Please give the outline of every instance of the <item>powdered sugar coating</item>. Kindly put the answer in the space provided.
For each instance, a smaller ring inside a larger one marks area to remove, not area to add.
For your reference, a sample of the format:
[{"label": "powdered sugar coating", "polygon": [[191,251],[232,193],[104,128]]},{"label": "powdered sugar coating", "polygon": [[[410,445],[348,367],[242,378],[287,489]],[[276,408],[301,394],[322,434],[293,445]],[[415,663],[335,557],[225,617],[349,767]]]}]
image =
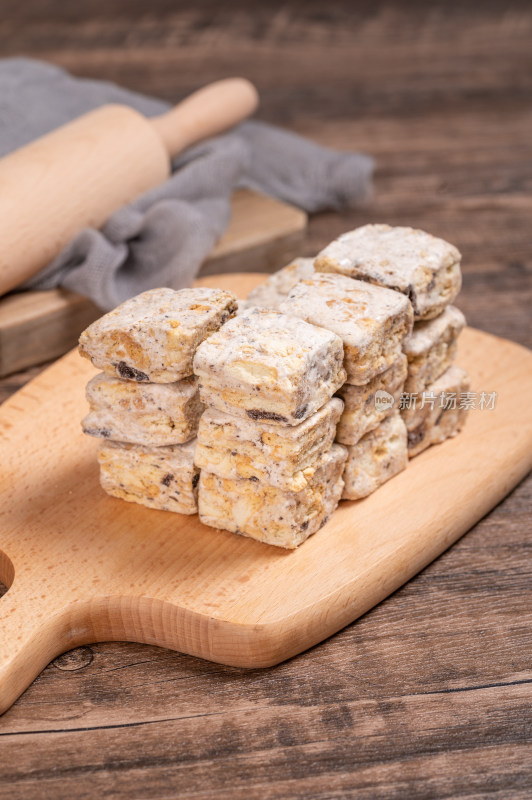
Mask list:
[{"label": "powdered sugar coating", "polygon": [[194,359],[194,370],[199,379],[201,400],[207,405],[232,414],[242,415],[254,420],[263,420],[274,424],[297,425],[323,406],[345,380],[346,375],[342,366],[343,352],[341,339],[331,332],[278,312],[255,307],[233,319],[199,346]]},{"label": "powdered sugar coating", "polygon": [[340,275],[319,273],[310,279],[301,281],[290,292],[280,309],[284,313],[297,316],[309,322],[335,332],[342,339],[344,348],[344,364],[347,374],[347,382],[359,385],[371,380],[374,376],[390,367],[401,355],[402,342],[412,329],[413,315],[410,302],[403,294]]},{"label": "powdered sugar coating", "polygon": [[444,240],[418,229],[377,224],[364,226],[343,234],[319,253],[315,261],[316,272],[334,272],[400,291],[409,296],[412,302],[416,319],[429,319],[439,314],[443,308],[454,300],[461,287],[460,254],[457,248]]}]

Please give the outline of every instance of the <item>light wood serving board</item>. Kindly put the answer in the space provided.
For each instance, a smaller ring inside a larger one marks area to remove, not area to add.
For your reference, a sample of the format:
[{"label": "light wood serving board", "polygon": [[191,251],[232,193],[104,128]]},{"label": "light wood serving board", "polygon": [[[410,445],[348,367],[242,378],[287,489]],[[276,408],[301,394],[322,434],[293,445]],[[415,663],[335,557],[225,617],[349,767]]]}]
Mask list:
[{"label": "light wood serving board", "polygon": [[[498,392],[495,410],[472,410],[462,434],[414,458],[407,469],[363,501],[343,503],[326,526],[295,551],[284,551],[237,535],[204,527],[197,519],[149,509],[109,497],[99,488],[95,440],[81,434],[80,420],[85,413],[84,386],[95,370],[73,351],[32,381],[0,408],[1,459],[0,550],[0,579],[11,588],[0,601],[0,711],[6,710],[53,657],[77,645],[104,640],[129,640],[164,646],[225,664],[247,667],[269,667],[302,651],[341,629],[391,593],[451,545],[510,491],[532,466],[532,354],[520,346],[468,328],[460,339],[458,363],[471,373],[473,391]],[[205,278],[201,284],[233,288],[243,296],[259,279],[255,274]]]},{"label": "light wood serving board", "polygon": [[[81,331],[102,313],[89,299],[63,288],[44,291],[30,291],[13,293],[0,298],[0,377],[58,357],[74,347]],[[308,216],[299,209],[270,197],[251,191],[242,189],[235,192],[232,199],[232,217],[230,225],[202,266],[200,274],[205,275],[242,271],[270,272],[283,266],[302,251]]]}]

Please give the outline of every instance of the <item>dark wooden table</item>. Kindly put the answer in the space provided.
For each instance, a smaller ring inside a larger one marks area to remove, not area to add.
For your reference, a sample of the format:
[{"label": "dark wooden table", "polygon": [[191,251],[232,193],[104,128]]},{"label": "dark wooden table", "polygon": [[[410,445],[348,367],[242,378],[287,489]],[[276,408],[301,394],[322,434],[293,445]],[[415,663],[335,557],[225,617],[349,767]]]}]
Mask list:
[{"label": "dark wooden table", "polygon": [[[80,648],[56,659],[0,721],[0,798],[210,798],[420,798],[516,799],[532,797],[531,705],[532,701],[531,636],[530,504],[532,481],[528,479],[449,551],[388,600],[330,640],[271,670],[250,671],[228,668],[164,650],[132,644],[103,644]],[[197,2],[185,8],[171,0],[84,0],[78,3],[0,0],[0,25],[3,55],[25,54],[49,59],[79,74],[106,78],[174,100],[208,80],[241,72],[256,82],[262,94],[261,118],[287,126],[333,147],[363,149],[377,156],[374,200],[360,211],[316,216],[310,224],[309,255],[343,230],[374,220],[419,226],[456,243],[463,253],[464,287],[459,303],[472,325],[531,346],[532,188],[532,8],[528,2],[289,2],[283,3]],[[1,381],[3,399],[34,374],[35,370]]]}]

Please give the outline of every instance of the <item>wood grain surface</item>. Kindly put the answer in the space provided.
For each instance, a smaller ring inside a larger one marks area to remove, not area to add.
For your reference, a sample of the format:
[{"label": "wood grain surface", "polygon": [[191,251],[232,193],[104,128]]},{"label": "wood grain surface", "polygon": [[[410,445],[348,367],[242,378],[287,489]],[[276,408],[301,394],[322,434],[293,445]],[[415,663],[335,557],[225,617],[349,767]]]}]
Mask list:
[{"label": "wood grain surface", "polygon": [[[526,800],[532,792],[530,730],[532,693],[531,644],[530,505],[532,482],[529,478],[449,551],[389,599],[327,642],[273,669],[250,671],[224,667],[157,648],[115,643],[80,648],[57,659],[0,721],[0,798],[99,798],[333,798],[429,800],[435,798]],[[65,3],[31,1],[15,4],[0,0],[0,25],[3,55],[27,54],[52,60],[80,74],[104,77],[175,100],[201,83],[229,74],[246,74],[262,91],[261,118],[287,126],[332,146],[366,149],[378,158],[374,200],[362,210],[313,218],[306,251],[309,255],[341,231],[370,220],[419,225],[456,243],[464,254],[464,287],[459,303],[474,326],[530,346],[532,167],[531,49],[532,13],[529,2],[349,2],[263,3],[252,9],[245,2],[198,2],[186,9],[168,0]],[[4,398],[29,377],[12,376],[1,383]]]}]

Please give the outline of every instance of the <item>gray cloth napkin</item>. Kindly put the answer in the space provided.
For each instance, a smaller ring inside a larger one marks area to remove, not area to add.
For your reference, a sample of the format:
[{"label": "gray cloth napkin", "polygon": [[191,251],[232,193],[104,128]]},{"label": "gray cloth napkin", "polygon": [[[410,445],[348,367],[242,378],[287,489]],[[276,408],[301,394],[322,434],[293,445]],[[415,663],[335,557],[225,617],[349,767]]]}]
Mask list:
[{"label": "gray cloth napkin", "polygon": [[[260,122],[251,121],[242,124],[229,133],[188,149],[174,162],[172,174],[166,182],[113,215],[101,230],[86,229],[79,233],[54,261],[20,288],[45,289],[62,286],[91,298],[103,311],[146,289],[163,286],[179,289],[190,284],[203,261],[227,227],[230,219],[230,201],[233,190],[242,187],[254,189],[312,212],[349,207],[367,197],[374,162],[370,157],[356,153],[342,153],[319,146],[297,135]],[[167,111],[167,103],[126,90],[111,83],[75,78],[56,66],[30,59],[16,58],[0,60],[0,157],[86,112],[106,103],[124,103],[150,117]]]}]

